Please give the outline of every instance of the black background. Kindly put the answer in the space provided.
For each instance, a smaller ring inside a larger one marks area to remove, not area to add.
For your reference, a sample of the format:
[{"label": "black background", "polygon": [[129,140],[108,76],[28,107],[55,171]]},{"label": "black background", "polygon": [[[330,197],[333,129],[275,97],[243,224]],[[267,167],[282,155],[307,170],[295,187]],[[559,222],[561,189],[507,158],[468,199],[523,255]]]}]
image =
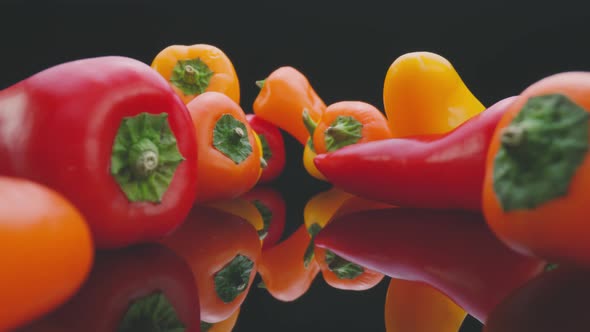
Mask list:
[{"label": "black background", "polygon": [[[382,86],[387,68],[396,57],[410,51],[431,51],[446,57],[455,67],[471,91],[486,105],[519,92],[540,78],[563,71],[590,69],[590,13],[582,5],[566,1],[543,3],[462,1],[458,2],[344,1],[224,1],[163,1],[104,1],[98,2],[66,1],[3,1],[0,10],[0,88],[6,87],[52,65],[75,59],[107,55],[121,55],[135,58],[149,64],[160,50],[172,44],[208,43],[220,47],[232,60],[241,82],[243,109],[249,113],[258,89],[253,83],[280,66],[291,65],[302,71],[327,104],[343,100],[363,100],[383,109]],[[383,310],[387,280],[372,290],[360,294],[329,289],[318,276],[309,292],[295,303],[279,303],[262,290],[252,289],[243,307],[235,331],[384,331]],[[288,203],[287,235],[301,225],[303,205],[311,196],[328,187],[305,174],[300,163],[302,149],[293,138],[285,136],[288,148],[288,167],[277,184]],[[482,327],[470,320],[461,331],[479,331]]]}]

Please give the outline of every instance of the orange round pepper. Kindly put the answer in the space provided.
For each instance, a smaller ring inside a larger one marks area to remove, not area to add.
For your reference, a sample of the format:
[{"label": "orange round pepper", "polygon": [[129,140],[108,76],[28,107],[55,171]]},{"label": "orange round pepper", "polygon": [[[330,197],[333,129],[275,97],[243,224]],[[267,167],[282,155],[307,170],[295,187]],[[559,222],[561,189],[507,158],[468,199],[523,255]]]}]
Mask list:
[{"label": "orange round pepper", "polygon": [[306,143],[310,135],[302,120],[303,109],[308,109],[310,118],[314,121],[318,121],[326,106],[309,83],[308,79],[300,72],[293,67],[285,66],[277,69],[270,74],[265,80],[260,82],[262,87],[254,102],[253,107],[254,113],[261,118],[273,124],[282,129],[294,137],[303,145]]},{"label": "orange round pepper", "polygon": [[322,114],[321,118],[314,131],[313,140],[313,145],[317,154],[325,153],[334,151],[348,145],[391,138],[391,134],[386,117],[376,108],[368,103],[357,101],[342,101],[330,105]]},{"label": "orange round pepper", "polygon": [[182,226],[169,237],[161,242],[176,252],[189,264],[194,274],[199,292],[199,301],[201,308],[201,320],[208,323],[216,323],[224,320],[231,316],[242,304],[254,279],[261,250],[261,245],[256,230],[245,220],[235,215],[212,208],[201,206],[195,206]]},{"label": "orange round pepper", "polygon": [[305,293],[309,288],[319,271],[319,266],[313,259],[306,267],[304,263],[304,255],[307,247],[311,240],[306,228],[302,225],[298,230],[281,243],[262,252],[258,267],[258,271],[262,278],[265,287],[273,297],[281,301],[287,302],[294,301]]},{"label": "orange round pepper", "polygon": [[225,53],[215,46],[204,44],[196,44],[191,46],[181,45],[173,45],[166,48],[157,54],[150,66],[157,71],[166,79],[186,105],[197,96],[207,91],[214,91],[222,93],[226,95],[239,105],[240,101],[240,90],[238,77],[231,61]]},{"label": "orange round pepper", "polygon": [[383,92],[383,102],[393,137],[399,137],[429,134],[442,134],[450,131],[468,119],[486,109],[471,93],[449,61],[441,56],[430,52],[411,52],[398,57],[392,64],[388,70],[385,78]]},{"label": "orange round pepper", "polygon": [[458,332],[467,314],[463,309],[442,293],[428,284],[422,282],[397,279],[391,279],[387,293],[385,307],[385,324],[387,332]]},{"label": "orange round pepper", "polygon": [[88,275],[93,261],[94,250],[90,231],[83,217],[75,207],[61,195],[46,187],[27,180],[0,177],[0,260],[3,270],[0,274],[0,293],[4,304],[0,313],[0,330],[5,331],[10,330],[42,315],[62,304],[77,291]]},{"label": "orange round pepper", "polygon": [[550,76],[533,84],[520,94],[501,119],[496,129],[488,152],[483,194],[483,212],[492,231],[507,245],[521,254],[540,257],[552,262],[568,262],[590,267],[590,228],[588,213],[588,189],[590,185],[590,78],[590,72],[570,72]]},{"label": "orange round pepper", "polygon": [[237,197],[253,188],[261,175],[261,149],[241,107],[228,97],[218,92],[206,92],[193,99],[187,106],[193,121],[196,131],[198,150],[198,172],[196,201],[200,202]]}]

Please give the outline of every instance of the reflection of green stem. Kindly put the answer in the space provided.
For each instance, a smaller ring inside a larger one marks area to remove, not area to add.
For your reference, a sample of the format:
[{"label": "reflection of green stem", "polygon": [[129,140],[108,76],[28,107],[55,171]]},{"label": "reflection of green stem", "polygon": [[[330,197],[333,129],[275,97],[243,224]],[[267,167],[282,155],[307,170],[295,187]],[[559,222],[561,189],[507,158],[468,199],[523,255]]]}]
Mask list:
[{"label": "reflection of green stem", "polygon": [[250,277],[254,264],[250,259],[242,255],[237,255],[227,265],[215,274],[214,279],[216,293],[224,303],[229,303],[245,290],[249,282]]},{"label": "reflection of green stem", "polygon": [[135,300],[130,304],[118,327],[117,332],[130,332],[143,331],[147,332],[158,331],[185,331],[184,323],[179,319],[175,309],[162,292],[156,292]]},{"label": "reflection of green stem", "polygon": [[321,227],[318,223],[313,223],[308,229],[308,233],[309,233],[311,238],[308,246],[305,251],[304,256],[304,267],[307,268],[313,259],[315,255],[314,254],[315,245],[314,242],[315,238],[320,231],[321,231]]},{"label": "reflection of green stem", "polygon": [[364,269],[360,266],[349,261],[348,261],[329,250],[326,250],[326,262],[328,265],[329,270],[333,272],[339,279],[354,279],[363,273],[364,273]]}]

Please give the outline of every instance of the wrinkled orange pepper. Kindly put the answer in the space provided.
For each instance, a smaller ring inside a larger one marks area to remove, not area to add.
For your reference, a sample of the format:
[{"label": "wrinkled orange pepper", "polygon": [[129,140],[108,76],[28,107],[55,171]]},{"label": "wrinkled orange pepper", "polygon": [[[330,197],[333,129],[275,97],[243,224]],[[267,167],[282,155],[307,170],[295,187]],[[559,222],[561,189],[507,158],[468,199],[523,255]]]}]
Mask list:
[{"label": "wrinkled orange pepper", "polygon": [[178,94],[186,105],[197,96],[207,91],[214,91],[222,93],[226,95],[238,104],[240,103],[240,90],[238,77],[231,61],[225,53],[220,49],[214,46],[205,44],[196,44],[191,46],[181,45],[173,45],[166,48],[157,54],[152,63],[151,67],[160,73],[165,79],[169,81],[174,91]]},{"label": "wrinkled orange pepper", "polygon": [[197,205],[193,209],[181,227],[170,236],[162,240],[162,243],[173,250],[189,264],[194,274],[199,292],[199,301],[201,308],[201,320],[208,323],[216,323],[224,320],[231,316],[240,306],[243,302],[255,276],[261,250],[261,244],[256,231],[247,221],[235,215],[213,208]]},{"label": "wrinkled orange pepper", "polygon": [[442,293],[428,284],[422,282],[397,279],[391,279],[387,293],[385,307],[385,324],[387,332],[458,332],[467,314],[463,309]]},{"label": "wrinkled orange pepper", "polygon": [[309,288],[319,271],[319,265],[313,260],[305,267],[303,258],[306,250],[311,239],[304,225],[302,225],[296,232],[292,234],[284,241],[262,252],[258,267],[258,271],[263,280],[264,286],[273,297],[281,301],[288,302],[293,301],[302,296]]},{"label": "wrinkled orange pepper", "polygon": [[392,135],[398,137],[428,134],[440,134],[448,132],[475,115],[486,109],[469,90],[449,61],[441,56],[433,53],[425,52],[411,52],[398,57],[392,64],[388,70],[385,78],[383,92],[383,100]]}]

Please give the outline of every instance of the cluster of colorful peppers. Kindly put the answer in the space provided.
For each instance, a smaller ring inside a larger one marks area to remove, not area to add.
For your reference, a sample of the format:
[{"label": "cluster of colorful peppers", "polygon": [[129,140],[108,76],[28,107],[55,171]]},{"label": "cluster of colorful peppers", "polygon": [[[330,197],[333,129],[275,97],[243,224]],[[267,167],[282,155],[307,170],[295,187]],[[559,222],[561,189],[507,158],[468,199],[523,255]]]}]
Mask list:
[{"label": "cluster of colorful peppers", "polygon": [[[208,332],[231,328],[257,271],[270,295],[282,301],[294,301],[306,292],[319,271],[330,286],[350,290],[367,290],[387,276],[392,277],[386,304],[387,330],[426,331],[434,326],[456,330],[467,312],[486,324],[494,308],[517,289],[545,271],[548,262],[587,267],[590,262],[583,208],[583,189],[590,181],[589,141],[590,73],[555,74],[532,85],[519,95],[503,99],[487,109],[474,97],[447,59],[428,52],[409,53],[396,59],[386,74],[383,95],[385,112],[363,101],[341,101],[326,106],[302,73],[291,67],[280,67],[259,83],[260,91],[248,116],[241,107],[239,81],[231,61],[219,48],[205,44],[167,47],[156,56],[151,66],[126,57],[99,57],[56,65],[0,92],[0,238],[0,261],[5,263],[1,293],[13,305],[0,313],[0,329],[10,329],[42,316],[71,297],[87,279],[83,289],[61,310],[39,323],[44,331],[53,330],[67,316],[73,326],[95,321],[97,330],[131,330],[144,325]],[[254,185],[277,179],[286,164],[282,129],[304,145],[303,164],[309,174],[336,187],[311,199],[304,210],[305,225],[278,244],[284,227],[285,209],[281,198]],[[72,312],[104,303],[98,299],[115,275],[130,282],[116,284],[122,290],[110,305],[117,314],[99,319]],[[409,320],[408,310],[425,310],[441,320]],[[162,262],[146,281],[136,270],[149,270],[153,261]],[[37,271],[43,271],[44,283],[36,282]],[[95,253],[94,248],[119,251]]]}]

